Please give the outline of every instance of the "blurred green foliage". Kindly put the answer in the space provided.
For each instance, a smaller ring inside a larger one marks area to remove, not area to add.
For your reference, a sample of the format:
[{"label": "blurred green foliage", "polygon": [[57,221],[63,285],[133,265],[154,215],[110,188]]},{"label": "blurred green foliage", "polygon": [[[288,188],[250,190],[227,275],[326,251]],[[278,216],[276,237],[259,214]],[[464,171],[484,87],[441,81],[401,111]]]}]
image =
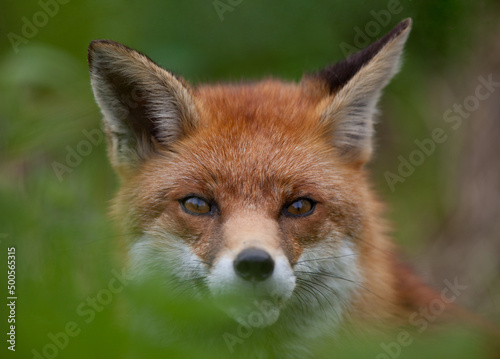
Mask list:
[{"label": "blurred green foliage", "polygon": [[[61,5],[34,37],[21,44],[16,53],[8,37],[9,32],[21,36],[24,16],[29,20],[43,8],[36,0],[3,2],[0,17],[0,203],[1,264],[5,269],[6,247],[17,246],[18,358],[31,358],[33,347],[39,351],[50,341],[48,334],[62,331],[70,320],[76,322],[81,330],[59,354],[57,358],[127,358],[128,342],[115,316],[119,300],[114,300],[88,325],[77,312],[78,305],[106,286],[116,265],[112,259],[116,234],[107,217],[108,203],[117,188],[117,182],[107,162],[104,142],[96,145],[73,167],[58,178],[53,168],[54,161],[67,165],[68,154],[86,139],[82,131],[100,128],[100,114],[91,94],[86,61],[86,49],[91,39],[106,38],[116,40],[145,53],[161,65],[180,74],[191,83],[255,79],[271,76],[297,81],[306,72],[313,71],[344,57],[340,45],[343,41],[353,46],[357,27],[361,28],[374,19],[372,12],[387,8],[389,0],[363,1],[283,1],[245,0],[219,17],[212,1],[105,0],[71,1]],[[379,127],[378,154],[372,165],[376,187],[391,204],[390,219],[396,223],[396,239],[410,251],[418,251],[423,239],[444,219],[439,198],[444,186],[436,175],[442,168],[442,149],[427,160],[405,183],[399,184],[394,194],[389,190],[382,174],[387,170],[396,171],[398,154],[408,154],[413,148],[413,139],[428,137],[430,128],[441,120],[443,112],[453,103],[442,99],[437,109],[429,107],[429,82],[457,77],[472,59],[471,52],[491,26],[498,22],[500,12],[495,1],[462,1],[400,0],[402,11],[392,17],[370,41],[382,35],[403,18],[413,17],[414,26],[407,48],[403,70],[388,88],[381,105],[383,116]],[[406,348],[401,357],[478,357],[476,339],[452,334],[449,338],[416,344]],[[193,342],[191,346],[169,352],[163,357],[231,357],[230,352],[208,353]],[[374,345],[352,346],[343,351],[351,357],[375,357],[380,350],[377,340]],[[196,326],[200,312],[178,304],[176,312]],[[6,333],[4,314],[0,318],[2,333]],[[324,357],[334,357],[332,350],[327,348]],[[0,357],[7,353],[4,342]],[[155,352],[142,357],[154,357]]]}]

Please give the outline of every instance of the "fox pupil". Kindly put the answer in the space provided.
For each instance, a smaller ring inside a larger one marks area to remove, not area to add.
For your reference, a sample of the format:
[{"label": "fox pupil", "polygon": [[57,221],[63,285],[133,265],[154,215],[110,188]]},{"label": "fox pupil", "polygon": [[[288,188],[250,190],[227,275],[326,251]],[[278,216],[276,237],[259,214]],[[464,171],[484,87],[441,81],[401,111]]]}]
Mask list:
[{"label": "fox pupil", "polygon": [[186,211],[191,214],[205,214],[209,212],[210,212],[210,205],[204,200],[198,197],[189,197],[181,201],[181,205],[185,211]]},{"label": "fox pupil", "polygon": [[304,215],[309,214],[312,212],[313,208],[313,204],[310,200],[306,199],[299,199],[288,206],[286,210],[288,214],[293,215]]}]

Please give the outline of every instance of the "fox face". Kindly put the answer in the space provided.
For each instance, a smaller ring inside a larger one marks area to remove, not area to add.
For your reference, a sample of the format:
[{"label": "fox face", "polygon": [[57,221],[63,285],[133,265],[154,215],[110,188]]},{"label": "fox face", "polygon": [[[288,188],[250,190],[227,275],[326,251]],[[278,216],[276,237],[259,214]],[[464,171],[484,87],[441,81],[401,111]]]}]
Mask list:
[{"label": "fox face", "polygon": [[[196,292],[206,288],[212,297],[236,296],[241,308],[225,307],[234,318],[246,317],[243,308],[254,308],[251,304],[256,298],[273,302],[276,312],[292,298],[295,289],[306,298],[316,280],[346,301],[350,300],[351,293],[360,280],[353,242],[360,234],[361,224],[360,211],[363,206],[363,194],[353,181],[354,170],[334,160],[335,152],[329,142],[328,129],[317,123],[315,107],[321,105],[298,86],[280,94],[282,84],[270,81],[256,86],[241,87],[199,88],[192,95],[203,97],[201,125],[196,132],[172,145],[168,152],[161,152],[149,159],[123,192],[126,196],[136,192],[117,206],[133,213],[127,222],[140,221],[135,225],[145,234],[132,245],[130,253],[135,273],[141,272],[151,262],[174,266],[163,270],[181,278],[186,276],[184,284]],[[314,305],[324,305],[325,298],[307,300]],[[334,308],[334,316],[342,312],[339,302]],[[202,282],[191,282],[188,278],[201,278]],[[245,97],[245,104],[237,101]]]},{"label": "fox face", "polygon": [[132,233],[124,244],[126,265],[137,280],[153,275],[178,291],[198,298],[210,298],[237,322],[244,323],[255,302],[264,303],[272,309],[259,326],[268,327],[275,325],[304,336],[331,333],[354,318],[388,319],[394,316],[398,301],[393,265],[385,254],[392,250],[380,218],[380,206],[371,192],[364,166],[371,156],[375,108],[383,88],[398,70],[400,56],[411,26],[409,18],[372,45],[341,62],[306,76],[297,84],[270,79],[254,83],[191,86],[145,56],[118,43],[102,40],[92,42],[89,49],[89,63],[93,91],[103,113],[110,160],[121,179],[121,187],[114,201],[113,212],[126,233]]}]

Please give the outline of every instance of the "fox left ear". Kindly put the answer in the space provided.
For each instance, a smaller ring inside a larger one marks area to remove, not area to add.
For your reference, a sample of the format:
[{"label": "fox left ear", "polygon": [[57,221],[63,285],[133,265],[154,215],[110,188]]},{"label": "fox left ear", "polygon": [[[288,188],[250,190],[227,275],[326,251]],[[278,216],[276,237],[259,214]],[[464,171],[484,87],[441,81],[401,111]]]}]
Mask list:
[{"label": "fox left ear", "polygon": [[169,148],[178,140],[187,135],[197,126],[198,116],[189,87],[179,78],[156,64],[146,56],[123,45],[109,40],[95,40],[89,45],[88,60],[93,92],[104,116],[104,125],[108,140],[108,152],[112,165],[121,176],[130,176],[158,148]]},{"label": "fox left ear", "polygon": [[333,144],[339,151],[343,158],[356,165],[362,165],[368,161],[371,155],[374,118],[376,111],[376,105],[383,89],[399,69],[401,53],[411,27],[412,19],[406,19],[400,23],[387,34],[374,43],[344,60],[306,77],[303,81],[310,85],[312,79],[312,85],[317,86],[317,81],[321,82],[323,90],[321,96],[325,97],[321,119],[322,123],[326,124],[333,139]]}]

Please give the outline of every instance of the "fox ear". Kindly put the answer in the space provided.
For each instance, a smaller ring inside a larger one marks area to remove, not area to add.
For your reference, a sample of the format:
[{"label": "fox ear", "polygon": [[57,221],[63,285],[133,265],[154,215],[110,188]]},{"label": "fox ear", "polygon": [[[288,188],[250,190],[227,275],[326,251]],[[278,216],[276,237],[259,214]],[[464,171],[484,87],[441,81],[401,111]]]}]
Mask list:
[{"label": "fox ear", "polygon": [[371,157],[374,119],[376,112],[376,105],[383,89],[399,69],[401,53],[411,27],[411,19],[406,19],[400,23],[387,34],[366,48],[350,56],[346,59],[305,78],[306,81],[312,81],[317,87],[317,81],[321,82],[322,96],[326,97],[321,117],[321,121],[328,126],[329,132],[333,138],[333,144],[340,152],[343,157],[352,163],[362,166]]},{"label": "fox ear", "polygon": [[88,58],[92,88],[97,102],[104,116],[104,125],[108,137],[109,155],[112,164],[119,174],[124,175],[131,174],[135,168],[155,150],[162,147],[167,148],[180,138],[185,135],[196,126],[198,117],[189,89],[176,77],[156,64],[144,55],[116,42],[105,40],[95,40],[89,45]]}]

